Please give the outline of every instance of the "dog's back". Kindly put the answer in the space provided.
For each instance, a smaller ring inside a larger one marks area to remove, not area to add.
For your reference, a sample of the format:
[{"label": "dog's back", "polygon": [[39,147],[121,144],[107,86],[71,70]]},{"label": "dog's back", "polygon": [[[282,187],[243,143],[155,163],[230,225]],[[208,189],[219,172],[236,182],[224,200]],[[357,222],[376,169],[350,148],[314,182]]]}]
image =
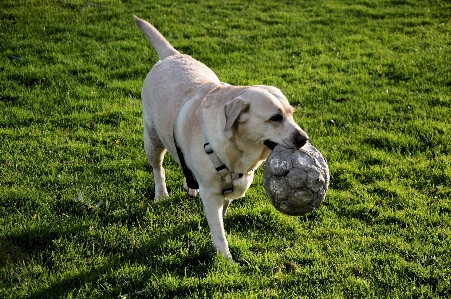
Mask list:
[{"label": "dog's back", "polygon": [[[158,93],[158,96],[165,98],[169,101],[177,96],[171,93],[164,97],[161,93],[169,90],[176,91],[180,94],[185,92],[194,85],[198,85],[210,82],[215,82],[220,83],[218,77],[207,66],[187,55],[182,55],[160,34],[156,28],[146,21],[134,16],[135,22],[150,42],[156,51],[160,59],[149,73],[146,80],[152,80],[152,85],[157,87],[157,90],[147,90],[148,94]],[[153,76],[153,73],[158,73],[158,76]]]},{"label": "dog's back", "polygon": [[186,95],[199,86],[206,83],[212,83],[222,84],[214,72],[202,63],[194,59],[188,55],[181,54],[160,34],[156,28],[146,21],[134,16],[135,22],[150,42],[155,49],[160,59],[154,66],[145,79],[142,91],[142,99],[145,124],[152,125],[156,130],[164,146],[169,149],[173,148],[172,130],[174,123],[175,114]]}]

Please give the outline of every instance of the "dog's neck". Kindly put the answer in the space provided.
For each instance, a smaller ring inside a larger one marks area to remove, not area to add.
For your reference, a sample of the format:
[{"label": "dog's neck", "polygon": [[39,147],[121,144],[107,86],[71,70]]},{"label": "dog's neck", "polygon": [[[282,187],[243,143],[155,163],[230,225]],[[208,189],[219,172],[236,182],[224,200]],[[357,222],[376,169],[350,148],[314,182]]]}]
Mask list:
[{"label": "dog's neck", "polygon": [[209,142],[222,163],[224,163],[230,171],[244,174],[256,169],[269,156],[270,150],[264,145],[259,143],[255,140],[240,140],[239,135],[239,124],[235,124],[231,129],[225,131],[224,128],[226,121],[225,116],[218,112],[224,109],[226,102],[222,99],[228,99],[233,98],[244,92],[249,87],[226,86],[222,86],[212,91],[206,98],[202,104],[203,108],[202,119],[202,123],[205,142]]},{"label": "dog's neck", "polygon": [[236,152],[236,159],[231,160],[231,167],[234,169],[247,169],[247,171],[254,170],[260,166],[262,162],[266,160],[269,155],[271,151],[267,147],[263,145],[255,145],[250,148],[251,144],[246,144],[246,150],[242,150],[243,147],[240,143],[239,139],[235,140],[234,141],[232,137],[231,144],[229,147],[229,152]]},{"label": "dog's neck", "polygon": [[266,160],[271,151],[264,145],[259,145],[249,148],[249,144],[247,144],[247,149],[245,152],[239,141],[232,137],[231,139],[223,138],[220,140],[217,138],[213,138],[214,140],[209,141],[218,157],[229,169],[231,171],[238,173],[247,173],[254,170],[260,166],[262,162]]}]

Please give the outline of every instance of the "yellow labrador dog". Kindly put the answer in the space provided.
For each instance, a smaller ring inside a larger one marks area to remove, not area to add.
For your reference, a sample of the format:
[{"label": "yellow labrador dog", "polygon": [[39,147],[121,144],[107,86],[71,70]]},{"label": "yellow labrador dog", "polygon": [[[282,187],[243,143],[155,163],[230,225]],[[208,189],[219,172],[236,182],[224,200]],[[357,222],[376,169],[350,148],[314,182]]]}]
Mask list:
[{"label": "yellow labrador dog", "polygon": [[155,184],[155,199],[161,199],[168,196],[165,180],[165,172],[162,165],[166,149],[181,166],[185,174],[184,189],[192,196],[200,195],[209,226],[214,247],[228,259],[232,260],[224,230],[223,218],[230,202],[235,199],[243,197],[252,182],[255,170],[268,156],[271,150],[278,144],[291,148],[300,148],[307,142],[308,136],[293,120],[294,110],[280,90],[271,86],[232,86],[221,82],[211,69],[200,62],[187,55],[180,54],[151,24],[135,16],[136,23],[155,49],[160,59],[151,70],[145,79],[142,90],[142,98],[144,125],[144,145],[147,158],[152,167]]}]

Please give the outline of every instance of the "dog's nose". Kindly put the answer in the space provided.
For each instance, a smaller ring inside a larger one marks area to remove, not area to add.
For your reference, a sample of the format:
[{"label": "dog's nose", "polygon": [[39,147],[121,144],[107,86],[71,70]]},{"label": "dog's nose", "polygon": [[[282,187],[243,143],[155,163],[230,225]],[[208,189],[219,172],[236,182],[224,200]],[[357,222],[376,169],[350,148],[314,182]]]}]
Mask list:
[{"label": "dog's nose", "polygon": [[297,147],[300,148],[306,144],[309,139],[308,135],[304,133],[299,133],[295,135],[295,137],[294,142]]}]

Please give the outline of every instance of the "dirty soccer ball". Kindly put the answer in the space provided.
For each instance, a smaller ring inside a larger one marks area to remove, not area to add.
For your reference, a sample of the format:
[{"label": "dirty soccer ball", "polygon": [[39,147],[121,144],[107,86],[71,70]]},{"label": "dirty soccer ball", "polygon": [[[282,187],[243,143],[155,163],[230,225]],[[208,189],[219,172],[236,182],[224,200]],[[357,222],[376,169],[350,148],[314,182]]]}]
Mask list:
[{"label": "dirty soccer ball", "polygon": [[288,149],[278,145],[274,149],[267,159],[264,169],[263,182],[264,187],[274,207],[279,211],[285,214],[295,216],[299,216],[312,211],[324,200],[330,179],[328,166],[326,160],[318,150],[309,143],[307,143],[301,149]]}]

